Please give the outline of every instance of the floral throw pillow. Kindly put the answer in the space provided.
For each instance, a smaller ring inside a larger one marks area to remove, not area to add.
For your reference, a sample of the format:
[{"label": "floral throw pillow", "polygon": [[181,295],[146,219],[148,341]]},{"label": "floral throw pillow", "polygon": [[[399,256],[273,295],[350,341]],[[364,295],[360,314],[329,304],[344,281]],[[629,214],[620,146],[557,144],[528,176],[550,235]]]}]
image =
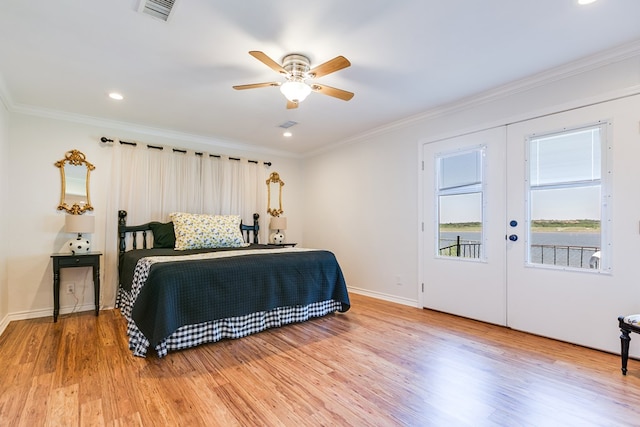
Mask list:
[{"label": "floral throw pillow", "polygon": [[229,247],[242,247],[250,245],[245,243],[240,230],[240,217],[236,215],[213,215],[182,213],[178,212],[170,215],[173,222],[176,240],[175,245],[175,250]]}]

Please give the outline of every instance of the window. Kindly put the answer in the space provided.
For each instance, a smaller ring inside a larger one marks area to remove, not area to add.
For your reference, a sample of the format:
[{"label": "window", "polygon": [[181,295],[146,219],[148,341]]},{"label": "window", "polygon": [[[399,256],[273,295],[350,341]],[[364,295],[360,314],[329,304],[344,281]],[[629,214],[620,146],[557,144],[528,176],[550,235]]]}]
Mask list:
[{"label": "window", "polygon": [[483,232],[483,170],[484,146],[464,151],[436,156],[437,185],[436,202],[438,225],[437,242],[437,255],[444,257],[456,257],[466,259],[483,259],[485,255],[482,250]]},{"label": "window", "polygon": [[528,263],[534,265],[543,265],[564,268],[593,269],[598,270],[609,263],[603,259],[603,223],[603,149],[605,145],[606,125],[598,125],[539,136],[533,136],[528,139],[528,253]]}]

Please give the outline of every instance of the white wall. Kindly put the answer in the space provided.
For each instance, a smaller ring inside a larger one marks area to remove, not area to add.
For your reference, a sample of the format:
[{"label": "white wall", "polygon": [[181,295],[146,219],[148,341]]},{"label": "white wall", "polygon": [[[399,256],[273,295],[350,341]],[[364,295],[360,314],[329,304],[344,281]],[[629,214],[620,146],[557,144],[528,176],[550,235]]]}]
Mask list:
[{"label": "white wall", "polygon": [[[351,290],[414,306],[420,306],[419,284],[423,276],[419,269],[420,241],[419,148],[422,142],[509,123],[613,97],[640,88],[640,53],[586,65],[577,73],[575,69],[552,72],[528,84],[515,84],[482,97],[415,117],[302,160],[231,148],[223,144],[173,136],[152,136],[143,130],[111,128],[97,124],[0,110],[0,179],[10,184],[0,191],[3,210],[0,251],[0,323],[3,316],[12,319],[51,315],[53,302],[50,253],[58,251],[69,236],[63,232],[64,215],[56,210],[60,191],[59,171],[53,164],[72,148],[80,149],[96,167],[91,179],[91,192],[97,223],[92,239],[95,250],[106,251],[105,221],[116,221],[115,212],[106,212],[110,183],[110,147],[97,143],[101,136],[180,147],[274,161],[271,171],[278,171],[285,182],[283,201],[288,224],[287,239],[308,246],[332,249],[339,259]],[[615,210],[640,213],[640,200],[636,193],[638,178],[632,168],[616,169]],[[89,309],[93,303],[90,269],[66,269],[61,281],[74,282],[81,298],[76,308]],[[621,312],[633,310],[640,298],[637,291],[628,298],[619,294]],[[64,313],[77,305],[69,296],[62,295],[61,304]],[[639,250],[624,241],[617,246],[616,252]],[[635,275],[617,275],[615,280],[636,283]],[[618,157],[625,159],[625,146],[620,145]],[[613,261],[617,266],[630,261],[627,257]],[[634,271],[628,265],[618,271]],[[102,301],[107,307],[113,301]]]},{"label": "white wall", "polygon": [[[581,64],[581,69],[558,69],[525,83],[514,84],[472,100],[432,112],[324,152],[304,159],[305,201],[305,245],[327,247],[335,252],[344,271],[349,288],[354,291],[416,306],[422,306],[419,288],[421,277],[419,255],[421,210],[419,204],[418,182],[422,179],[419,164],[422,143],[556,112],[627,94],[640,92],[640,52],[626,53],[617,58],[608,57],[605,61]],[[619,300],[620,313],[640,310],[640,288],[637,284],[637,274],[628,273],[636,270],[629,252],[640,256],[637,225],[640,218],[640,200],[637,189],[640,176],[637,167],[614,167],[614,212],[627,214],[618,216],[619,221],[628,221],[628,211],[635,219],[630,225],[625,223],[626,234],[621,231],[615,247],[616,282],[625,283],[626,295],[610,295]],[[632,159],[637,166],[636,146],[624,141],[616,141],[616,159]],[[597,311],[598,300],[586,294],[580,297]],[[613,317],[611,331],[612,337],[617,337],[616,321]],[[640,112],[636,119],[640,124]]]},{"label": "white wall", "polygon": [[[302,191],[298,160],[266,153],[219,146],[213,140],[209,145],[196,139],[148,135],[129,130],[119,130],[53,118],[46,118],[30,114],[12,113],[10,117],[8,155],[11,160],[7,173],[12,178],[7,197],[13,209],[3,209],[3,224],[10,224],[3,242],[11,242],[10,252],[6,254],[7,276],[6,280],[7,308],[11,320],[52,315],[52,272],[51,253],[61,251],[65,242],[72,237],[64,232],[64,213],[56,210],[60,195],[60,173],[54,163],[63,158],[65,153],[72,149],[79,149],[96,168],[91,175],[91,200],[96,218],[96,231],[91,237],[93,249],[105,253],[107,249],[105,235],[106,221],[117,221],[117,212],[106,212],[109,191],[113,181],[111,175],[111,147],[98,142],[101,136],[106,136],[123,140],[179,147],[273,162],[269,171],[278,171],[285,182],[284,204],[289,220],[288,237],[292,240],[302,240],[301,201]],[[93,304],[93,286],[90,268],[62,269],[61,283],[74,282],[79,301],[63,293],[61,297],[61,313],[90,309]],[[101,272],[104,295],[116,295],[113,291],[105,290],[104,267]],[[112,306],[113,300],[102,300],[102,306]],[[265,205],[264,212],[259,212],[264,219],[267,215]]]},{"label": "white wall", "polygon": [[418,166],[416,142],[420,135],[408,130],[399,130],[391,133],[372,137],[362,142],[345,146],[305,161],[305,246],[329,248],[336,254],[350,289],[366,290],[368,294],[412,305],[417,305],[417,270],[416,266],[417,248],[417,170]]},{"label": "white wall", "polygon": [[[8,209],[7,208],[9,200],[8,193],[8,181],[10,176],[8,168],[9,164],[8,158],[9,144],[8,123],[9,115],[7,110],[0,97],[0,204],[3,208],[2,216],[4,216]],[[0,221],[0,334],[4,330],[8,322],[9,307],[8,302],[8,294],[9,288],[7,270],[7,260],[9,244],[8,231],[8,226],[6,221]]]}]

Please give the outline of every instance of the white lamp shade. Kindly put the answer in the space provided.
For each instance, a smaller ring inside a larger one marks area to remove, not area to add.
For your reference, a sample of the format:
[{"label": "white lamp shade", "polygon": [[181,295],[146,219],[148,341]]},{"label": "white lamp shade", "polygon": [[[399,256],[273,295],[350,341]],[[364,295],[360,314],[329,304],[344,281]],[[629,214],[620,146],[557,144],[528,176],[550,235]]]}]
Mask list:
[{"label": "white lamp shade", "polygon": [[289,101],[294,102],[300,103],[310,94],[312,90],[310,86],[302,82],[296,81],[288,81],[281,85],[280,89],[283,94]]},{"label": "white lamp shade", "polygon": [[286,217],[272,217],[270,221],[270,223],[269,228],[273,230],[286,230],[287,226],[287,221]]},{"label": "white lamp shade", "polygon": [[65,231],[69,233],[93,233],[95,228],[95,217],[88,215],[72,215],[70,214],[65,216]]}]

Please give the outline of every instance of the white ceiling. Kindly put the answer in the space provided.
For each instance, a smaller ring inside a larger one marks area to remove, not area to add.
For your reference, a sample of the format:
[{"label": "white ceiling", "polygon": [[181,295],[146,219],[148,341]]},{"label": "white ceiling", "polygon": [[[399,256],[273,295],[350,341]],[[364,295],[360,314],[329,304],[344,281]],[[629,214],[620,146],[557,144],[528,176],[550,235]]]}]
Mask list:
[{"label": "white ceiling", "polygon": [[[640,39],[640,0],[602,0],[587,6],[577,6],[577,0],[301,0],[177,0],[168,23],[138,12],[138,0],[2,0],[0,7],[0,93],[11,110],[81,115],[202,137],[220,143],[238,144],[273,152],[308,153],[429,110],[541,72]],[[278,61],[289,52],[306,54],[314,66],[343,54],[353,66],[318,79],[322,83],[356,93],[350,102],[314,93],[295,110],[287,110],[285,100],[277,88],[234,91],[232,85],[273,81],[282,78],[247,53],[258,49]],[[297,122],[292,139],[283,138],[280,124],[290,120]],[[117,102],[106,97],[109,91],[123,92],[126,100]]]}]

